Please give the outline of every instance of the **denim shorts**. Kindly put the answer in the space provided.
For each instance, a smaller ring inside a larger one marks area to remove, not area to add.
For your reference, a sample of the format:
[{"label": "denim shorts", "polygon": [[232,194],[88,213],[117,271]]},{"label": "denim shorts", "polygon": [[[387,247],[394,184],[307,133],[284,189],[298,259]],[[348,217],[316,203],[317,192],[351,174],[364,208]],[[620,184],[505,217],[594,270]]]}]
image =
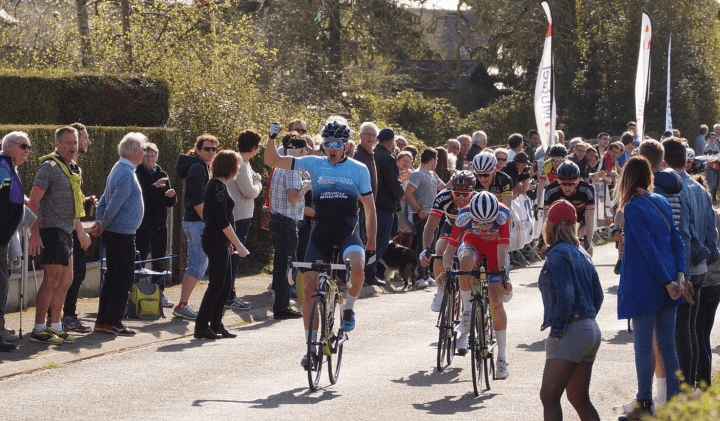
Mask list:
[{"label": "denim shorts", "polygon": [[198,221],[182,221],[182,226],[188,241],[188,266],[186,272],[189,275],[201,280],[204,276],[208,266],[208,259],[202,247],[202,235],[204,228],[204,222]]},{"label": "denim shorts", "polygon": [[548,337],[545,342],[546,355],[546,359],[555,359],[571,361],[577,363],[594,361],[601,342],[601,333],[596,321],[594,318],[586,318],[569,324],[563,336],[558,340],[552,337]]}]

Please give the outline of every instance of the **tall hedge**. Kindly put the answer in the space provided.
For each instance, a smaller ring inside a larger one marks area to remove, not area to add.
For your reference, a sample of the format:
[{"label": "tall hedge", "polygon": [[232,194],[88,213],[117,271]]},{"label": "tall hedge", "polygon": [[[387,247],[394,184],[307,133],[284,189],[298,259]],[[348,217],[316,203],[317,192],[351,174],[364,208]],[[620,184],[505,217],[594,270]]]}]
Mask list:
[{"label": "tall hedge", "polygon": [[131,126],[152,127],[165,126],[169,117],[169,85],[164,81],[145,78],[96,75],[63,76],[55,75],[8,75],[0,75],[0,97],[8,99],[0,102],[0,124],[68,124],[79,121],[87,125],[110,126]]}]

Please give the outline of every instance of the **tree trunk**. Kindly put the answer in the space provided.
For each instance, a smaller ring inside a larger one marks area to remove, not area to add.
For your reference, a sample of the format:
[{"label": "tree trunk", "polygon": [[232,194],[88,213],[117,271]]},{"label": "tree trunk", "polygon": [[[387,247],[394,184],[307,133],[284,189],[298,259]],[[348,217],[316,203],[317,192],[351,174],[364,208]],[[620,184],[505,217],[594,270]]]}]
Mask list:
[{"label": "tree trunk", "polygon": [[77,12],[77,18],[78,26],[81,42],[81,61],[83,69],[91,66],[92,62],[92,46],[90,36],[89,18],[87,5],[89,0],[75,0]]},{"label": "tree trunk", "polygon": [[123,37],[124,49],[126,56],[127,69],[128,71],[132,68],[134,59],[133,58],[132,45],[130,41],[130,15],[131,11],[130,7],[129,0],[121,0],[122,26],[122,33]]},{"label": "tree trunk", "polygon": [[342,28],[340,10],[340,4],[339,0],[328,0],[325,4],[327,8],[327,15],[329,22],[328,55],[331,61],[330,68],[332,75],[338,83],[342,81],[342,73],[343,69],[342,62],[342,55],[341,32]]}]

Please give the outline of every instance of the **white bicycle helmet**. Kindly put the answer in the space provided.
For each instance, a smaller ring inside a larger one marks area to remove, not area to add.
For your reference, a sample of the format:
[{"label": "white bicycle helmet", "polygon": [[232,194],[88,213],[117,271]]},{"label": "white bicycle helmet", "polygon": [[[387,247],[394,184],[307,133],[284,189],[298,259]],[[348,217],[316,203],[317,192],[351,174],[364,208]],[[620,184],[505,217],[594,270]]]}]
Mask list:
[{"label": "white bicycle helmet", "polygon": [[476,172],[484,172],[491,171],[495,168],[497,164],[497,160],[494,154],[490,152],[481,152],[474,157],[472,163],[473,167]]},{"label": "white bicycle helmet", "polygon": [[470,202],[470,210],[473,217],[478,223],[486,223],[494,221],[498,213],[499,209],[498,201],[494,194],[487,191],[481,191],[472,198]]}]

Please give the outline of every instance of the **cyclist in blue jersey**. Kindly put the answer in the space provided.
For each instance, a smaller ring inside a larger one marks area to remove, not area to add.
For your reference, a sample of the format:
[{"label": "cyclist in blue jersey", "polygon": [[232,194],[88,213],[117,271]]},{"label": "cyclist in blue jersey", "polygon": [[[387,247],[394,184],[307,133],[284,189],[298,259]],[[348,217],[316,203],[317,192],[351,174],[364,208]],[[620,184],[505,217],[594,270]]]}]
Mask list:
[{"label": "cyclist in blue jersey", "polygon": [[[344,121],[333,120],[327,123],[322,131],[323,145],[326,155],[322,157],[318,156],[292,157],[278,155],[274,140],[280,130],[280,123],[271,123],[270,134],[264,158],[267,166],[294,170],[298,169],[307,171],[311,178],[315,216],[304,260],[310,262],[319,260],[330,263],[333,247],[338,246],[344,260],[349,259],[351,267],[351,286],[348,291],[344,306],[342,330],[352,331],[355,325],[354,304],[364,283],[364,266],[375,261],[376,239],[376,213],[368,168],[360,162],[347,158],[345,154],[350,136],[350,129]],[[357,221],[358,200],[362,203],[365,214],[365,223],[367,234],[367,246],[364,250],[359,234]],[[318,272],[308,271],[304,273],[305,297],[311,297],[316,291],[318,284]],[[303,314],[307,339],[312,300],[306,299],[303,304]]]}]

